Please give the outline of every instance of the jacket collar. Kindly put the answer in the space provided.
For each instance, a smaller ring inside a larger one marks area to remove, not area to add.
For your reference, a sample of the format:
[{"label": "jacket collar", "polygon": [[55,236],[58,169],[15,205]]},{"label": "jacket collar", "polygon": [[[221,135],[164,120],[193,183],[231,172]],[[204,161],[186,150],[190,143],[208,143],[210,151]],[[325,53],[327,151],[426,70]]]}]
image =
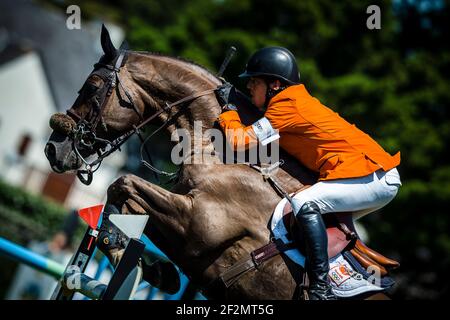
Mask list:
[{"label": "jacket collar", "polygon": [[273,97],[271,99],[269,103],[269,105],[278,101],[286,99],[296,99],[311,98],[311,96],[304,85],[305,84],[297,84],[299,85],[294,85],[290,86],[277,94]]}]

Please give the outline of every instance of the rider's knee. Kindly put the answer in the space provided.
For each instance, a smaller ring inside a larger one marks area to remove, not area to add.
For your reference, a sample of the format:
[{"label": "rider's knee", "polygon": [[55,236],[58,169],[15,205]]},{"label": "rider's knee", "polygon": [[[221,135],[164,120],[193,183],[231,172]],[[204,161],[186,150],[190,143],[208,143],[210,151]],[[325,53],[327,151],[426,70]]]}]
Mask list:
[{"label": "rider's knee", "polygon": [[296,216],[303,215],[317,214],[318,212],[320,215],[320,209],[318,205],[315,202],[311,201],[307,201],[302,205],[300,209],[296,214]]},{"label": "rider's knee", "polygon": [[395,185],[389,185],[387,188],[385,197],[388,202],[392,201],[396,196],[397,195],[399,190],[399,186]]}]

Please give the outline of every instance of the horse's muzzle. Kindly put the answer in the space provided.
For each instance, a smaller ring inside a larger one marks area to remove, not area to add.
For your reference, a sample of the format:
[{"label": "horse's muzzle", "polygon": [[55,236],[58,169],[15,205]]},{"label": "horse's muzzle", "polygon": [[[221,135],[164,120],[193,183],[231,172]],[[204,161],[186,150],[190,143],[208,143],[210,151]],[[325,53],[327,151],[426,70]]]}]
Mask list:
[{"label": "horse's muzzle", "polygon": [[52,142],[48,142],[45,147],[44,152],[46,156],[49,161],[51,167],[54,172],[61,173],[65,171],[62,168],[62,163],[61,163],[56,160],[56,147]]},{"label": "horse's muzzle", "polygon": [[45,147],[44,152],[53,171],[60,173],[73,170],[80,168],[82,164],[81,159],[79,159],[72,149],[72,142],[69,137],[54,131],[51,135]]}]

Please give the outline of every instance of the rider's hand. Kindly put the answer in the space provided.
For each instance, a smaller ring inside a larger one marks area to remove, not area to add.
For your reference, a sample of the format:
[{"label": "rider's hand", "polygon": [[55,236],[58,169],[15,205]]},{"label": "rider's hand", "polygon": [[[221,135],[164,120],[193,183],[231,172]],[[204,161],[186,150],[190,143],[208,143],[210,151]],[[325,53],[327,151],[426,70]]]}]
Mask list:
[{"label": "rider's hand", "polygon": [[236,95],[235,88],[231,83],[227,82],[226,82],[219,86],[218,86],[215,92],[218,103],[219,102],[220,106],[224,107],[231,102]]}]

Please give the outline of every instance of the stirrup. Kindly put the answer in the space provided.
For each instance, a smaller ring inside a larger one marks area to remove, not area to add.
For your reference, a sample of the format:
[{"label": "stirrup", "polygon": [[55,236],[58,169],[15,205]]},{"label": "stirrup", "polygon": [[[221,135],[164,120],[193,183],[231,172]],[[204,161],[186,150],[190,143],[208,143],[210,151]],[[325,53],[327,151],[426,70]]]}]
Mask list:
[{"label": "stirrup", "polygon": [[334,293],[331,286],[329,284],[325,286],[319,285],[314,286],[316,287],[310,287],[308,291],[308,294],[309,300],[337,300],[337,296]]},{"label": "stirrup", "polygon": [[302,278],[302,283],[298,285],[300,295],[299,296],[299,300],[304,300],[302,301],[309,300],[310,300],[308,291],[309,289],[309,280],[308,275],[306,270],[305,269]]},{"label": "stirrup", "polygon": [[299,286],[300,294],[299,299],[305,301],[310,299],[308,291],[308,287],[302,284]]}]

